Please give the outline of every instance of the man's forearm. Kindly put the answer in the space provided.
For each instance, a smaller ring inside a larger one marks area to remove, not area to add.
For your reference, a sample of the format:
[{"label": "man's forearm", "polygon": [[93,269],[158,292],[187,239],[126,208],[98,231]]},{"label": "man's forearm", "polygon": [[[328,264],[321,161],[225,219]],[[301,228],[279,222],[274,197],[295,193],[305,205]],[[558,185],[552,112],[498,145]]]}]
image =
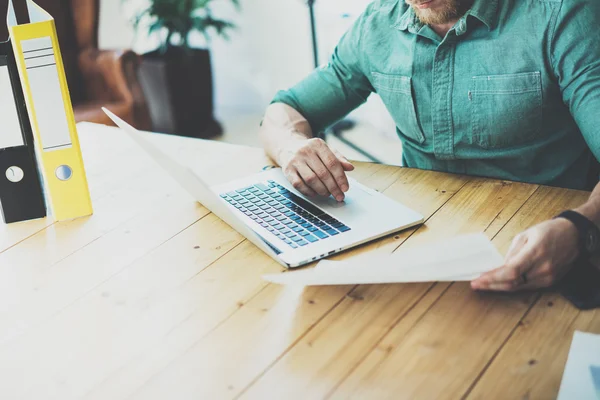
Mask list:
[{"label": "man's forearm", "polygon": [[575,210],[586,217],[600,227],[600,182],[595,188],[587,202],[583,205]]},{"label": "man's forearm", "polygon": [[259,133],[262,142],[266,152],[274,161],[281,165],[285,157],[284,153],[289,146],[290,141],[306,140],[313,137],[312,130],[307,120],[297,111],[286,104],[280,103],[274,103],[267,108]]}]

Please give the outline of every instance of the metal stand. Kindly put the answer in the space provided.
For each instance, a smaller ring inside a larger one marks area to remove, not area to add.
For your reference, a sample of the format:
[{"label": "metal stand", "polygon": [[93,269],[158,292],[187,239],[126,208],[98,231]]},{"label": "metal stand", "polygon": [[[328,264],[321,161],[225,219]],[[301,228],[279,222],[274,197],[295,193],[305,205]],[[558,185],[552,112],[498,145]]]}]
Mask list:
[{"label": "metal stand", "polygon": [[[348,119],[344,119],[331,126],[324,134],[326,135],[330,133],[339,140],[346,145],[370,160],[377,163],[381,163],[381,161],[354,143],[343,137],[343,132],[352,129],[355,125],[354,121]],[[314,7],[315,0],[307,0],[307,4],[309,8],[312,42],[315,69],[319,67],[318,43],[317,39],[316,26]]]}]

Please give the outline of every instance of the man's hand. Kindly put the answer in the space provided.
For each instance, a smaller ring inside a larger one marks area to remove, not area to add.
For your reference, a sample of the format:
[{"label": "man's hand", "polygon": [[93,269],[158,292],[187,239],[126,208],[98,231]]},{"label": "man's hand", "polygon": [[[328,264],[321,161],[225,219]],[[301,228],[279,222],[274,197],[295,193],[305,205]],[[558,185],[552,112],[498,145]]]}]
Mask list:
[{"label": "man's hand", "polygon": [[340,202],[344,200],[345,194],[349,189],[349,184],[346,175],[346,171],[351,171],[355,168],[347,159],[338,152],[333,150],[322,140],[317,138],[309,139],[292,139],[287,142],[285,147],[281,149],[278,159],[286,177],[297,190],[308,196],[314,196],[318,195],[325,196],[333,195],[336,200]]},{"label": "man's hand", "polygon": [[524,290],[550,287],[564,276],[571,268],[579,253],[577,237],[578,232],[573,224],[568,220],[560,218],[554,220],[546,221],[529,229],[515,237],[507,254],[504,266],[489,272],[483,275],[471,283],[472,288],[476,290],[509,291]]}]

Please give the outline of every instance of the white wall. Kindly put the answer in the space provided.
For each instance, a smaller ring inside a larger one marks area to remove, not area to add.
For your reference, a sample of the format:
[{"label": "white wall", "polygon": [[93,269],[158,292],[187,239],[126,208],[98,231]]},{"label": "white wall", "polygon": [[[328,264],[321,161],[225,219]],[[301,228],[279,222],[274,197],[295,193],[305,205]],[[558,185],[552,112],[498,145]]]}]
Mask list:
[{"label": "white wall", "polygon": [[[241,0],[242,8],[239,13],[225,0],[215,0],[214,15],[233,21],[239,28],[232,32],[230,42],[217,37],[211,44],[215,84],[215,99],[217,111],[252,112],[261,113],[277,90],[291,86],[308,74],[313,69],[313,62],[308,9],[305,0]],[[318,36],[320,48],[320,61],[325,63],[339,38],[371,0],[316,0],[316,7]],[[101,0],[100,44],[101,48],[131,48],[140,53],[154,48],[157,42],[141,36],[136,41],[127,18],[129,11],[119,0]],[[374,98],[368,105],[355,114],[359,118],[369,118],[376,125],[390,131],[390,121],[378,98]]]}]

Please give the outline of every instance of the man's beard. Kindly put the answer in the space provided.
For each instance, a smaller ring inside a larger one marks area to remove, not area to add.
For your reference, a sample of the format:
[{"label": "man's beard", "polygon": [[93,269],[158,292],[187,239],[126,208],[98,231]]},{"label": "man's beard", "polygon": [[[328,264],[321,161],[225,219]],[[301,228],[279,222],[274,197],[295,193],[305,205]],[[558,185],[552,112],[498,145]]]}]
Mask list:
[{"label": "man's beard", "polygon": [[426,2],[422,0],[406,0],[407,4],[411,5],[416,15],[422,23],[427,25],[434,24],[446,24],[459,19],[467,10],[472,4],[474,0],[437,0],[441,4],[433,9],[429,8],[421,9],[415,6]]}]

